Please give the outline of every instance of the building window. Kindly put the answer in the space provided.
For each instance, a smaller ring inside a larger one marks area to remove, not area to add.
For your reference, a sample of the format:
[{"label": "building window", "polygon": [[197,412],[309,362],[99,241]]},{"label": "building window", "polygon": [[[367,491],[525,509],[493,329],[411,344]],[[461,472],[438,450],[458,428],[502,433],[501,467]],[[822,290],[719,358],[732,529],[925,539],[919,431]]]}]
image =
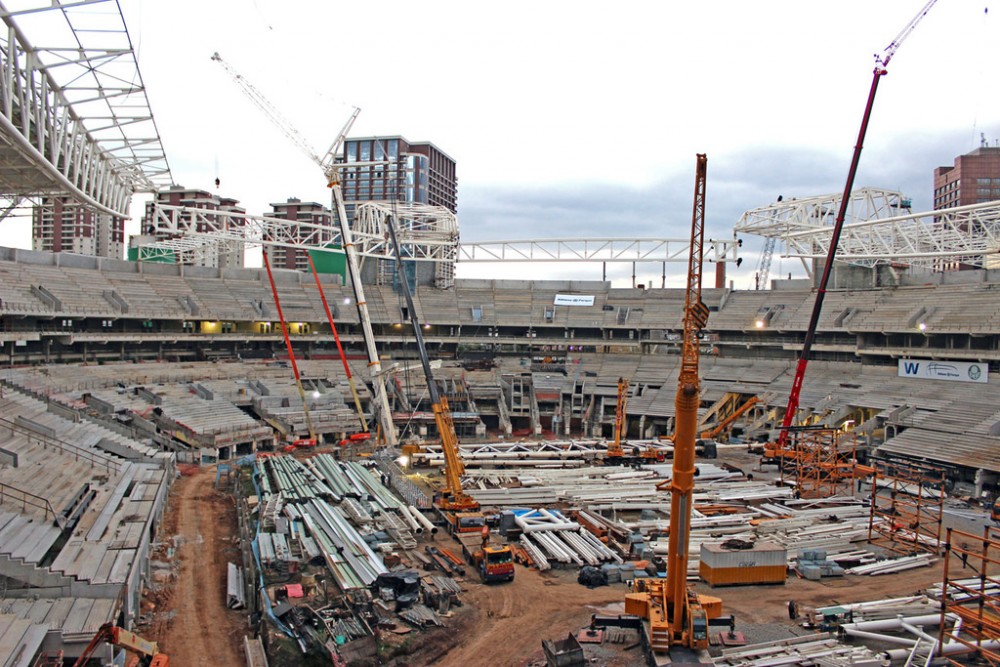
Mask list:
[{"label": "building window", "polygon": [[977,178],[976,181],[977,185],[990,185],[990,181],[991,182],[989,178]]}]

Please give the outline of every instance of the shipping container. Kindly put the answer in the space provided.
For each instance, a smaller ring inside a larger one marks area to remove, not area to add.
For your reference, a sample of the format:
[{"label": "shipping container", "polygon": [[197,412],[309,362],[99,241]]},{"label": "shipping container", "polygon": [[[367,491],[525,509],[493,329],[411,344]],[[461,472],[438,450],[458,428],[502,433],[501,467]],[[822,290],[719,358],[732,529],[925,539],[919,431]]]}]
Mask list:
[{"label": "shipping container", "polygon": [[782,546],[768,542],[756,542],[751,548],[741,549],[730,549],[718,544],[701,544],[699,576],[712,586],[719,586],[749,584],[785,584],[787,570],[787,550]]},{"label": "shipping container", "polygon": [[700,552],[701,562],[714,569],[723,568],[733,568],[757,566],[787,566],[787,552],[786,548],[771,542],[760,541],[753,544],[752,548],[742,549],[727,549],[723,545],[707,543],[701,545]]},{"label": "shipping container", "polygon": [[786,566],[757,566],[733,568],[712,568],[701,562],[699,570],[699,575],[703,581],[714,587],[719,586],[763,584],[786,584]]}]

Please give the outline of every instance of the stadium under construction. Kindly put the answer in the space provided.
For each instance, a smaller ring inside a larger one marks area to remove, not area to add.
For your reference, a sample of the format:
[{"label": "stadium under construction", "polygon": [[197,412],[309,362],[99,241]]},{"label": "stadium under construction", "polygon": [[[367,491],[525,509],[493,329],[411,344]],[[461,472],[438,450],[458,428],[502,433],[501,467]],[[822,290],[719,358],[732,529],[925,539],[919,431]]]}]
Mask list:
[{"label": "stadium under construction", "polygon": [[[274,209],[293,217],[249,214],[224,198],[175,186],[149,110],[132,48],[91,47],[79,15],[57,0],[51,10],[80,38],[69,80],[43,65],[49,50],[32,47],[18,11],[5,12],[0,91],[0,190],[8,201],[0,220],[28,204],[35,207],[36,249],[0,248],[0,665],[35,667],[141,664],[549,664],[870,665],[1000,660],[996,528],[1000,515],[1000,273],[1000,188],[980,202],[915,213],[903,192],[851,186],[858,153],[844,194],[799,197],[748,210],[723,239],[704,238],[705,155],[698,155],[691,236],[679,239],[582,238],[474,243],[461,240],[454,204],[454,162],[432,144],[405,143],[348,137],[357,110],[320,164],[332,192],[331,208],[290,199]],[[537,262],[655,263],[663,283],[614,288],[609,280],[457,279],[462,262]],[[424,170],[443,203],[351,199],[360,165],[376,165],[404,180]],[[726,276],[751,234],[764,238],[756,290],[735,289]],[[127,261],[120,225],[135,192],[154,193]],[[103,135],[86,124],[124,113],[105,76],[134,81],[129,117]],[[768,276],[776,243],[805,267],[806,278]],[[236,83],[266,113],[270,103],[216,54]],[[108,106],[89,119],[73,98],[83,89]],[[242,267],[243,250],[264,247],[264,267]],[[876,69],[867,114],[896,41]],[[666,287],[668,264],[688,286]],[[992,161],[1000,151],[984,145],[976,154]]]}]

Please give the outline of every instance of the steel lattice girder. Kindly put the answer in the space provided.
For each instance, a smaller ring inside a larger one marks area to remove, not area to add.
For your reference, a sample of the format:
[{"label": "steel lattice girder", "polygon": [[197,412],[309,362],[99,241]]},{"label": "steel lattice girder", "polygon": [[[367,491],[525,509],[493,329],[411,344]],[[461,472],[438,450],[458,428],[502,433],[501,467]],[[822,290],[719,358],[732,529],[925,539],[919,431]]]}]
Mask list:
[{"label": "steel lattice girder", "polygon": [[[833,226],[843,193],[837,193],[777,202],[745,212],[733,228],[736,233],[748,233],[766,237],[782,237],[797,231],[821,229]],[[909,208],[909,201],[900,192],[870,188],[861,188],[852,192],[845,216],[845,224],[856,222],[890,218]]]},{"label": "steel lattice girder", "polygon": [[[514,261],[549,262],[625,262],[688,263],[690,239],[645,238],[568,238],[564,239],[550,239],[471,242],[459,244],[459,262],[510,262]],[[707,251],[713,262],[736,261],[738,242],[734,240],[706,240]]]},{"label": "steel lattice girder", "polygon": [[386,220],[392,217],[402,252],[408,260],[454,263],[458,252],[459,231],[456,216],[447,208],[416,203],[388,202],[367,202],[357,206],[351,229],[355,246],[361,256],[390,259],[394,257],[386,226]]},{"label": "steel lattice girder", "polygon": [[[1000,201],[855,223],[844,226],[838,249],[838,260],[854,264],[869,266],[896,260],[912,264],[924,264],[932,266],[945,260],[979,266],[985,266],[990,256],[1000,253]],[[789,248],[786,256],[810,259],[826,258],[831,236],[831,228],[789,233],[782,238]]]},{"label": "steel lattice girder", "polygon": [[[0,33],[0,192],[25,196],[67,195],[107,213],[125,216],[134,191],[154,191],[172,180],[121,11],[115,0],[9,0],[0,3],[0,13],[8,29]],[[30,35],[62,43],[37,49],[29,40]]]},{"label": "steel lattice girder", "polygon": [[[253,245],[264,245],[340,252],[342,238],[338,228],[327,225],[225,211],[188,207],[156,205],[154,223],[156,236],[172,237],[143,248],[173,250],[180,239],[211,239],[216,242],[237,241]],[[399,204],[395,213],[399,226],[397,230],[401,246],[412,253],[406,258],[421,261],[445,262],[454,260],[458,231],[454,215],[445,208],[423,205]],[[358,255],[377,258],[393,258],[390,245],[385,238],[384,216],[394,207],[386,204],[381,212],[380,205],[362,204],[358,209],[358,221],[352,227],[353,242]]]}]

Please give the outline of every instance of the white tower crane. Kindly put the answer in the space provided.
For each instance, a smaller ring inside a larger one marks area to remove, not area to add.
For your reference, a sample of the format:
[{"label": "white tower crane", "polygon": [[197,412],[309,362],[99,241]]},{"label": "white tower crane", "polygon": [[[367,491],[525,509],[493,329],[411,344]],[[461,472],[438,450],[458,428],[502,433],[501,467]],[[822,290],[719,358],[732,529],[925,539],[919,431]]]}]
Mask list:
[{"label": "white tower crane", "polygon": [[[324,155],[320,157],[292,123],[285,118],[255,86],[239,73],[216,52],[210,57],[222,66],[243,92],[286,137],[321,168],[331,191],[332,201],[338,218],[347,265],[364,338],[374,396],[374,406],[387,445],[393,447],[398,443],[376,344],[364,293],[359,266],[343,199],[339,177],[338,152],[361,109],[356,107]],[[368,163],[351,163],[351,167],[383,163],[379,161]]]}]

